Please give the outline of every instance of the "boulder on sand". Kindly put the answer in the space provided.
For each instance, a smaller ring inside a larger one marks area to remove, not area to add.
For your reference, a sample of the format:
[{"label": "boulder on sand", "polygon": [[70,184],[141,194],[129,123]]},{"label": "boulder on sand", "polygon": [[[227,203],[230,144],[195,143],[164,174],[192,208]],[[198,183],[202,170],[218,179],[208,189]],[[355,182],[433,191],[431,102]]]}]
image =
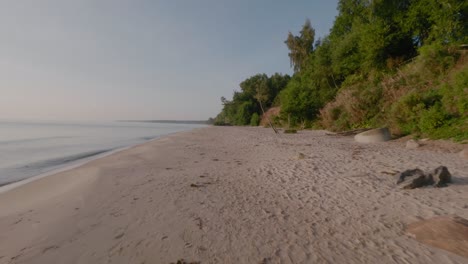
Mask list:
[{"label": "boulder on sand", "polygon": [[429,173],[425,173],[419,169],[412,169],[401,172],[398,177],[397,184],[403,183],[408,177],[416,176],[417,178],[413,179],[411,183],[404,186],[403,189],[413,189],[423,187],[429,185],[434,185],[435,181],[437,181],[436,187],[446,187],[448,183],[452,183],[452,177],[447,167],[443,166],[438,166],[433,172]]},{"label": "boulder on sand", "polygon": [[434,178],[438,179],[438,181],[436,185],[436,187],[446,187],[447,185],[447,183],[451,183],[451,175],[447,167],[443,166],[438,166],[440,167],[436,168],[432,174],[433,174]]},{"label": "boulder on sand", "polygon": [[424,176],[424,172],[422,170],[418,169],[411,169],[400,173],[398,177],[397,185],[405,181],[405,178],[413,176],[418,176],[418,179],[420,176]]},{"label": "boulder on sand", "polygon": [[379,129],[374,129],[363,132],[358,134],[354,137],[355,141],[362,143],[369,143],[382,142],[387,141],[391,139],[391,135],[389,130],[387,129],[389,128],[377,128]]},{"label": "boulder on sand", "polygon": [[409,184],[405,186],[404,185],[404,189],[413,189],[423,187],[428,185],[432,185],[434,184],[434,180],[432,174],[424,174],[415,179]]}]

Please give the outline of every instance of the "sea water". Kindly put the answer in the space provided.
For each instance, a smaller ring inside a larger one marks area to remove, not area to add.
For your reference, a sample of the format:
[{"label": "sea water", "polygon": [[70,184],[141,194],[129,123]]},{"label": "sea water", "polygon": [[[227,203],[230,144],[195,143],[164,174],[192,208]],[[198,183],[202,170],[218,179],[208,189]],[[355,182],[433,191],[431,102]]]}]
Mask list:
[{"label": "sea water", "polygon": [[115,150],[134,145],[172,133],[189,130],[204,125],[133,122],[78,123],[68,122],[34,122],[0,121],[0,186],[25,179],[70,165],[84,159]]}]

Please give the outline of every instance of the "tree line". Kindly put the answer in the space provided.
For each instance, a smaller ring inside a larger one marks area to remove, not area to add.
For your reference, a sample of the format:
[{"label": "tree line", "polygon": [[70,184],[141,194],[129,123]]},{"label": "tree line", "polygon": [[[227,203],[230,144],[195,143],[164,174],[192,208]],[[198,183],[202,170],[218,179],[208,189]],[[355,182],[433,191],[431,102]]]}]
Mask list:
[{"label": "tree line", "polygon": [[[468,2],[463,0],[340,0],[337,7],[338,13],[328,35],[322,38],[315,39],[315,31],[310,21],[306,20],[298,35],[288,33],[285,43],[289,50],[289,58],[294,72],[293,76],[277,74],[269,77],[264,74],[257,74],[247,79],[240,84],[241,91],[234,93],[232,100],[222,99],[223,109],[215,119],[217,124],[247,125],[258,125],[258,120],[261,114],[261,105],[267,109],[273,106],[281,106],[280,120],[287,120],[293,124],[303,124],[307,127],[316,126],[340,130],[361,126],[382,125],[394,125],[396,130],[407,133],[417,132],[421,127],[404,131],[398,125],[395,110],[405,95],[416,90],[426,94],[435,89],[440,94],[432,98],[437,102],[425,102],[422,110],[427,110],[437,104],[444,109],[444,102],[448,97],[463,101],[468,98],[463,88],[466,69],[466,64],[459,66],[460,70],[451,77],[451,72],[460,62],[462,55],[457,47],[468,42]],[[456,111],[447,111],[447,118],[467,118],[464,106]],[[443,93],[441,87],[443,81],[452,86],[449,96]],[[411,63],[425,69],[410,69],[406,65]],[[400,97],[390,97],[391,91],[398,91]],[[400,80],[401,85],[389,84],[396,79]]]}]

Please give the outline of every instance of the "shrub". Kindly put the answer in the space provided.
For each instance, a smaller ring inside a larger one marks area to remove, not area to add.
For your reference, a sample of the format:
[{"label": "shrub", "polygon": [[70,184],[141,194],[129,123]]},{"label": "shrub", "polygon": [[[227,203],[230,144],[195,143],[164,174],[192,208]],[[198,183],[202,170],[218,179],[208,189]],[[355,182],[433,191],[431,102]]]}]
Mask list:
[{"label": "shrub", "polygon": [[[438,117],[431,120],[429,116],[437,110],[434,109],[430,111],[426,111],[431,108],[436,104],[440,102],[440,96],[437,91],[431,90],[424,93],[420,91],[413,90],[394,104],[391,110],[390,115],[391,122],[399,133],[404,135],[429,129],[430,124],[435,125],[439,122]],[[424,112],[425,114],[425,121],[420,120]],[[439,109],[439,105],[436,109]]]},{"label": "shrub", "polygon": [[231,126],[231,124],[223,122],[223,121],[216,120],[213,124],[215,126]]},{"label": "shrub", "polygon": [[260,122],[260,118],[258,114],[256,113],[254,113],[251,118],[250,123],[251,126],[258,126]]},{"label": "shrub", "polygon": [[443,109],[440,103],[438,102],[427,110],[421,111],[420,118],[418,124],[419,130],[423,133],[429,134],[435,129],[442,127],[449,118]]},{"label": "shrub", "polygon": [[448,47],[443,45],[439,43],[435,43],[430,45],[425,45],[419,49],[420,55],[417,59],[417,61],[423,64],[425,68],[435,75],[439,75],[445,73],[446,71],[454,66],[459,57],[459,54],[454,47]]},{"label": "shrub", "polygon": [[447,83],[441,86],[440,92],[442,97],[442,102],[445,110],[451,114],[459,116],[467,115],[468,111],[468,66],[463,69],[454,75],[454,79],[453,83]]},{"label": "shrub", "polygon": [[288,129],[284,130],[284,133],[287,134],[293,134],[297,133],[297,130],[293,129]]}]

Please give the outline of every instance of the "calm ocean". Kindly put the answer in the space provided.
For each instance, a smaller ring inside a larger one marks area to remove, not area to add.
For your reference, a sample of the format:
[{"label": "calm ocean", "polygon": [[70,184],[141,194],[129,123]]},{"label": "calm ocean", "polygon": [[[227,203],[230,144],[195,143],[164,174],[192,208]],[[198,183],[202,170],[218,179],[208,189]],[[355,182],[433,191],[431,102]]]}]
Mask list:
[{"label": "calm ocean", "polygon": [[130,146],[176,132],[184,131],[203,126],[204,125],[184,124],[149,123],[125,122],[92,123],[26,122],[12,122],[0,121],[0,186],[25,179],[73,164],[88,158],[114,150]]}]

